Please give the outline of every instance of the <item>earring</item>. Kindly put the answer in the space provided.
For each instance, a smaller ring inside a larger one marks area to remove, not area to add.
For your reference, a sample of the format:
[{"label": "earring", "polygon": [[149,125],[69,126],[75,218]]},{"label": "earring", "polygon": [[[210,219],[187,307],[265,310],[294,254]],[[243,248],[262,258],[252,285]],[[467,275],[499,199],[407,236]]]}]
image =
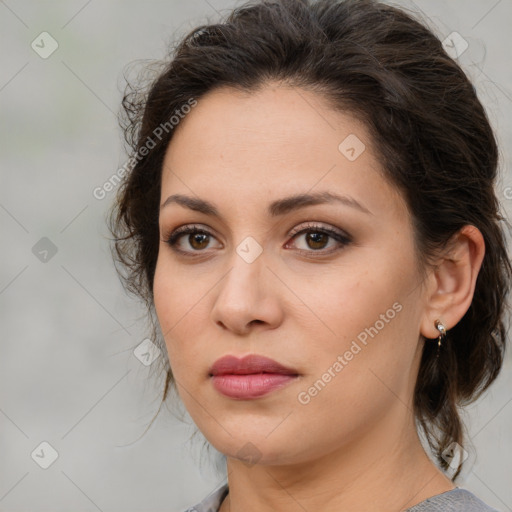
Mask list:
[{"label": "earring", "polygon": [[441,346],[442,340],[446,339],[446,329],[444,325],[442,324],[440,320],[436,320],[435,322],[435,326],[438,330],[440,334],[438,338],[437,356],[438,354],[439,356],[439,351]]}]

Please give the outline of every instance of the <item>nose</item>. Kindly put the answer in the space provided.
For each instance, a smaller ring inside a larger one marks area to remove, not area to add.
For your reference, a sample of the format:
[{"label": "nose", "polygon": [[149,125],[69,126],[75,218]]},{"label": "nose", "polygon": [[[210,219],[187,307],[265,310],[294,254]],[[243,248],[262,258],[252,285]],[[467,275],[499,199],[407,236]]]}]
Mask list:
[{"label": "nose", "polygon": [[234,254],[231,268],[216,286],[217,294],[211,314],[214,322],[221,328],[240,335],[247,335],[255,329],[274,329],[282,322],[283,316],[282,303],[279,298],[279,294],[282,290],[282,285],[271,270],[267,266],[263,254],[250,264],[237,254]]}]

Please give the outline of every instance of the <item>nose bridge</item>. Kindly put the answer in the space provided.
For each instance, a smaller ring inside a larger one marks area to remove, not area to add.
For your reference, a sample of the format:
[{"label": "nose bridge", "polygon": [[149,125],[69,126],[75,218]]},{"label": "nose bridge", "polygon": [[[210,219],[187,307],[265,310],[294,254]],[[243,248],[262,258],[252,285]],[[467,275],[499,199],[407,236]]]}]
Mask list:
[{"label": "nose bridge", "polygon": [[221,283],[221,294],[224,299],[237,301],[240,308],[244,307],[247,308],[253,300],[256,300],[260,293],[260,288],[263,284],[262,277],[262,271],[265,265],[265,259],[262,253],[255,257],[254,251],[246,242],[242,242],[233,253],[230,259],[230,269]]},{"label": "nose bridge", "polygon": [[243,240],[235,249],[229,262],[230,269],[219,283],[219,289],[212,312],[213,320],[227,328],[240,333],[245,332],[251,323],[261,323],[274,324],[279,320],[280,316],[278,301],[273,295],[271,284],[267,281],[273,277],[266,267],[267,262],[261,246],[257,247],[254,240]]}]

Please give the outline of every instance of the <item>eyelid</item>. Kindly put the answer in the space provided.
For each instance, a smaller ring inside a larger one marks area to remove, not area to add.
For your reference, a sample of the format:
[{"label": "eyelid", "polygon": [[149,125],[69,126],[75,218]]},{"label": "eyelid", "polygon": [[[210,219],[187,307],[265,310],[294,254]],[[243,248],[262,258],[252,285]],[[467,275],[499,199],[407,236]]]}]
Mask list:
[{"label": "eyelid", "polygon": [[293,228],[288,234],[287,236],[292,237],[296,236],[296,235],[305,231],[313,231],[311,230],[326,231],[332,233],[351,241],[352,237],[344,231],[338,228],[334,227],[330,225],[324,225],[322,223],[311,221],[306,222],[306,223]]},{"label": "eyelid", "polygon": [[[299,235],[309,232],[321,232],[337,242],[338,247],[328,250],[313,250],[295,249],[300,253],[305,253],[309,255],[316,255],[315,257],[327,256],[343,248],[353,241],[351,235],[340,229],[328,225],[326,226],[319,222],[309,221],[307,223],[294,227],[286,236],[293,239],[286,243],[285,247],[289,246],[290,242]],[[177,247],[179,238],[187,234],[203,234],[215,239],[218,241],[217,237],[212,233],[213,230],[209,227],[204,227],[200,224],[185,224],[167,232],[165,236],[161,240],[166,243],[176,252],[192,257],[208,253],[208,249],[195,251],[182,250]]]},{"label": "eyelid", "polygon": [[[311,229],[324,229],[338,234],[345,237],[347,239],[351,240],[351,236],[347,233],[339,228],[335,228],[329,225],[324,226],[320,223],[313,221],[309,221],[305,223],[295,227],[285,236],[292,237],[300,233],[304,230]],[[186,224],[179,226],[176,228],[168,231],[163,237],[165,239],[169,239],[171,235],[175,236],[182,233],[186,233],[192,230],[205,233],[211,235],[213,234],[209,231],[213,228],[199,224]]]},{"label": "eyelid", "polygon": [[352,236],[340,229],[330,226],[332,225],[324,226],[315,222],[310,221],[306,225],[302,225],[295,228],[287,235],[293,239],[284,246],[288,248],[290,244],[294,244],[294,239],[301,235],[311,232],[316,232],[326,234],[329,238],[335,242],[334,246],[329,249],[311,250],[295,248],[297,252],[308,258],[324,258],[329,257],[337,253],[353,243]]},{"label": "eyelid", "polygon": [[[182,236],[188,234],[195,233],[204,234],[209,236],[218,240],[216,236],[212,232],[212,228],[199,224],[185,224],[165,232],[162,237],[162,241],[175,248],[176,243],[172,244],[173,240],[175,242]],[[191,251],[180,251],[178,248],[177,251],[189,253]],[[194,251],[199,253],[200,251]]]}]

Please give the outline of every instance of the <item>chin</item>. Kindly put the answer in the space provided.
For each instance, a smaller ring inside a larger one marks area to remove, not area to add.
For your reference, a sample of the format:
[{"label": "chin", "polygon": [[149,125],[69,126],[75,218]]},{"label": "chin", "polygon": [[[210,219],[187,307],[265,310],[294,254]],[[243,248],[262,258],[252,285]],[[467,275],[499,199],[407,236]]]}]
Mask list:
[{"label": "chin", "polygon": [[301,449],[296,443],[290,444],[286,443],[286,439],[295,439],[292,434],[278,435],[271,434],[270,436],[263,434],[261,430],[257,431],[254,427],[249,427],[244,431],[244,435],[231,436],[224,431],[222,434],[215,432],[215,435],[204,435],[213,447],[228,458],[240,460],[249,466],[254,464],[271,466],[297,463],[306,458],[304,453],[300,453]]}]

